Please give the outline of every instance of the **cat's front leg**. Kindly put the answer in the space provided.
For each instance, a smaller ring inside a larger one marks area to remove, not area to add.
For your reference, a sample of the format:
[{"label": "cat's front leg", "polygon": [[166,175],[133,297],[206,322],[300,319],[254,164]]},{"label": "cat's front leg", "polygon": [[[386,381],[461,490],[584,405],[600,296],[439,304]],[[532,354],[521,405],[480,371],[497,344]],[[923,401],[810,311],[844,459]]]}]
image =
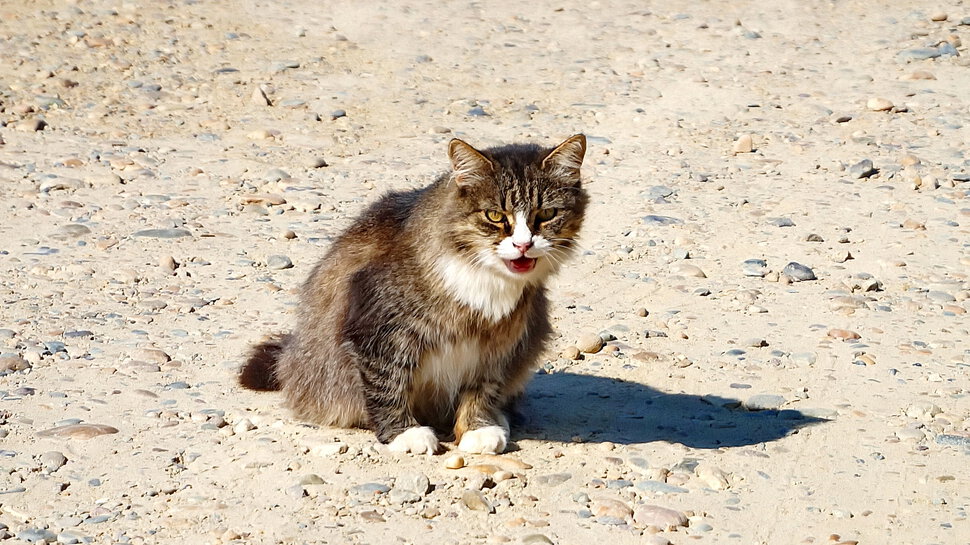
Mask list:
[{"label": "cat's front leg", "polygon": [[496,405],[495,400],[485,392],[464,392],[461,396],[456,414],[455,435],[459,450],[470,453],[483,454],[498,454],[504,452],[508,444],[509,438],[509,426],[508,419]]},{"label": "cat's front leg", "polygon": [[380,442],[386,444],[390,452],[434,455],[441,447],[434,430],[427,426],[421,426],[408,409],[407,392],[409,382],[406,371],[395,365],[390,365],[372,361],[361,366],[366,408],[371,426]]}]

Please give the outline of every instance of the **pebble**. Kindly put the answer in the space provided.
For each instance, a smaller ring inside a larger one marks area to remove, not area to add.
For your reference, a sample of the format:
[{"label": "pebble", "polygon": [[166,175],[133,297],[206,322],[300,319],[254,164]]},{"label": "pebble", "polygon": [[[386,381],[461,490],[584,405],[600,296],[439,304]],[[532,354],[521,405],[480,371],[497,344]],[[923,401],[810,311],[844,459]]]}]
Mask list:
[{"label": "pebble", "polygon": [[794,281],[804,281],[817,280],[814,272],[811,268],[796,262],[790,262],[783,268],[782,273],[790,278]]},{"label": "pebble", "polygon": [[67,459],[64,454],[58,451],[50,451],[40,455],[40,461],[43,468],[47,473],[53,473],[59,469],[67,463]]},{"label": "pebble", "polygon": [[699,278],[707,278],[707,276],[702,269],[695,265],[687,263],[676,263],[671,268],[671,273],[675,275]]},{"label": "pebble", "polygon": [[31,364],[21,357],[16,355],[11,355],[5,354],[0,356],[0,372],[21,371],[30,368]]},{"label": "pebble", "polygon": [[879,171],[874,168],[872,161],[869,159],[864,159],[849,167],[848,174],[853,178],[857,179],[868,178],[877,173]]},{"label": "pebble", "polygon": [[955,435],[949,434],[940,434],[935,437],[935,442],[940,445],[949,446],[967,447],[970,448],[970,436]]},{"label": "pebble", "polygon": [[462,504],[469,509],[475,511],[482,511],[490,514],[495,513],[495,508],[489,500],[480,491],[467,489],[462,492],[461,499]]},{"label": "pebble", "polygon": [[748,259],[743,262],[741,268],[742,268],[742,272],[745,276],[756,277],[763,277],[768,273],[766,260],[761,259]]},{"label": "pebble", "polygon": [[593,333],[585,333],[577,341],[575,345],[581,352],[591,354],[598,353],[603,347],[605,343],[600,335]]},{"label": "pebble", "polygon": [[624,502],[612,499],[597,499],[592,502],[591,510],[594,516],[599,517],[609,517],[618,519],[622,521],[632,516],[633,510]]},{"label": "pebble", "polygon": [[913,230],[926,230],[925,223],[912,219],[907,219],[901,224],[904,229]]},{"label": "pebble", "polygon": [[[582,358],[582,354],[580,349],[575,346],[571,345],[564,348],[561,353],[561,357],[565,359],[572,360],[578,360]],[[0,369],[2,369],[2,363],[0,363]]]},{"label": "pebble", "polygon": [[90,439],[102,435],[119,433],[118,429],[108,425],[80,423],[60,426],[40,431],[36,434],[41,437],[56,437],[76,439]]},{"label": "pebble", "polygon": [[243,418],[238,421],[233,425],[232,429],[235,434],[243,434],[252,430],[256,429],[256,425],[248,418]]},{"label": "pebble", "polygon": [[834,338],[841,339],[845,341],[849,340],[853,340],[860,339],[861,335],[856,332],[849,330],[836,328],[832,328],[827,332],[827,336]]},{"label": "pebble", "polygon": [[531,534],[524,536],[521,540],[522,545],[555,545],[553,541],[548,537],[542,534]]},{"label": "pebble", "polygon": [[[701,464],[696,467],[694,472],[698,479],[710,488],[714,490],[724,490],[730,487],[730,482],[726,473],[719,468],[708,464]],[[781,403],[784,403],[783,398]]]},{"label": "pebble", "polygon": [[460,455],[452,455],[445,460],[445,467],[448,469],[459,469],[465,467],[465,459]]},{"label": "pebble", "polygon": [[941,52],[939,48],[935,47],[924,47],[920,48],[914,48],[901,51],[896,55],[897,59],[904,62],[918,61],[936,58],[941,56]]},{"label": "pebble", "polygon": [[783,396],[772,394],[758,394],[748,398],[743,404],[746,409],[751,411],[774,410],[780,409],[785,404],[786,400]]},{"label": "pebble", "polygon": [[293,268],[293,264],[289,257],[282,255],[272,255],[267,258],[266,263],[268,269],[275,270],[281,270]]},{"label": "pebble", "polygon": [[637,506],[633,514],[633,518],[635,523],[641,526],[654,527],[664,531],[669,531],[674,530],[679,527],[686,527],[688,519],[684,513],[667,508],[650,504]]},{"label": "pebble", "polygon": [[866,106],[869,110],[874,111],[887,111],[892,109],[895,105],[889,100],[884,98],[878,97],[874,97],[867,100]]},{"label": "pebble", "polygon": [[348,491],[351,495],[367,498],[382,494],[388,493],[392,488],[388,486],[380,483],[365,483],[351,487]]},{"label": "pebble", "polygon": [[395,488],[410,491],[422,496],[426,494],[430,491],[430,480],[425,474],[418,472],[411,472],[400,475],[395,481]]},{"label": "pebble", "polygon": [[737,154],[750,153],[754,151],[753,139],[750,134],[743,134],[736,139],[733,145],[732,150],[733,154]]},{"label": "pebble", "polygon": [[32,118],[30,119],[25,119],[20,121],[15,124],[15,128],[20,131],[29,132],[43,131],[48,126],[47,122],[39,118]]},{"label": "pebble", "polygon": [[185,237],[191,237],[192,233],[186,229],[172,228],[166,228],[164,229],[153,229],[139,230],[132,234],[133,237],[143,237],[152,238],[171,239]]},{"label": "pebble", "polygon": [[29,527],[16,534],[16,538],[22,541],[30,543],[54,543],[57,539],[57,535],[49,530],[38,528]]}]

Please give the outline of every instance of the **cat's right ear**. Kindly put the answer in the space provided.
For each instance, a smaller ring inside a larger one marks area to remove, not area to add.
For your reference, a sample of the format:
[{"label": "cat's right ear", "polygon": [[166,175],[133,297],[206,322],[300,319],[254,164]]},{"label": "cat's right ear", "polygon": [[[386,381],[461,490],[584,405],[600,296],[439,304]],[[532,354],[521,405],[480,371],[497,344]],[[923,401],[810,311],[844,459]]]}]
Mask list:
[{"label": "cat's right ear", "polygon": [[488,178],[494,171],[494,165],[489,159],[465,142],[459,139],[452,139],[449,144],[448,153],[453,169],[453,179],[458,186],[468,186],[476,181]]}]

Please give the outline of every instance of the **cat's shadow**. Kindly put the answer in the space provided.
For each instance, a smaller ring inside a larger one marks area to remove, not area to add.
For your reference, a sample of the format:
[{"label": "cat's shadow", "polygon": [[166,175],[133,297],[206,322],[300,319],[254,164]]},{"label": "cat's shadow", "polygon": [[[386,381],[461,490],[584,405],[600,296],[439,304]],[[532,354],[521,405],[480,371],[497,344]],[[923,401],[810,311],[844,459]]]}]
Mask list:
[{"label": "cat's shadow", "polygon": [[619,444],[647,443],[660,441],[683,444],[688,447],[707,449],[752,445],[776,440],[796,432],[801,428],[822,423],[827,420],[806,415],[796,410],[748,411],[740,407],[740,400],[716,396],[666,393],[639,383],[606,377],[562,372],[536,375],[520,404],[512,436],[516,439],[531,439],[571,442],[577,437],[584,442],[611,442]]}]

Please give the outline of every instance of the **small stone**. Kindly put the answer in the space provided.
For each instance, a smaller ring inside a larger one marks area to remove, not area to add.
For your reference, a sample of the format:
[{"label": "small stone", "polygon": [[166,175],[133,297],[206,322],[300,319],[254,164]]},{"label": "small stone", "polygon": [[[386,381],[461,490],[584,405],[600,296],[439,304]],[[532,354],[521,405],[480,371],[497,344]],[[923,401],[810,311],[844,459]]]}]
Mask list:
[{"label": "small stone", "polygon": [[284,255],[272,255],[267,257],[266,264],[268,269],[275,270],[281,270],[293,268],[293,264],[289,257]]},{"label": "small stone", "polygon": [[20,131],[29,132],[43,131],[48,125],[46,121],[38,118],[31,118],[22,120],[15,124],[15,128]]},{"label": "small stone", "polygon": [[749,134],[743,134],[734,142],[732,150],[733,154],[751,153],[754,149],[752,136]]},{"label": "small stone", "polygon": [[566,346],[561,353],[561,357],[565,359],[572,360],[580,360],[582,357],[581,352],[579,348],[575,346]]},{"label": "small stone", "polygon": [[320,157],[313,157],[309,162],[309,167],[315,169],[327,167],[329,166],[328,162],[324,158]]},{"label": "small stone", "polygon": [[325,443],[313,446],[310,450],[310,454],[326,458],[330,458],[344,454],[348,451],[348,445],[338,442],[333,442],[331,443]]},{"label": "small stone", "polygon": [[634,510],[633,517],[635,523],[641,526],[655,527],[663,531],[668,531],[676,529],[678,527],[685,527],[688,521],[687,517],[684,513],[670,509],[654,505],[641,505]]},{"label": "small stone", "polygon": [[923,47],[921,48],[914,48],[901,51],[897,53],[896,58],[901,61],[906,62],[926,60],[939,57],[943,54],[938,47]]},{"label": "small stone", "polygon": [[91,424],[81,423],[60,426],[38,432],[37,435],[41,437],[58,437],[76,439],[90,439],[102,435],[118,433],[119,429],[110,426],[99,424]]},{"label": "small stone", "polygon": [[495,512],[495,508],[481,492],[476,490],[464,490],[462,493],[461,500],[462,504],[469,509],[475,511],[481,511],[491,514]]},{"label": "small stone", "polygon": [[445,460],[445,467],[449,469],[459,469],[465,467],[465,459],[460,455],[453,455]]},{"label": "small stone", "polygon": [[319,475],[315,474],[307,474],[301,478],[298,484],[304,486],[317,485],[321,485],[326,483]]},{"label": "small stone", "polygon": [[156,348],[141,348],[132,353],[133,358],[140,361],[146,361],[151,363],[162,364],[170,362],[172,357],[164,351]]},{"label": "small stone", "polygon": [[8,354],[4,355],[0,355],[0,373],[12,371],[21,371],[30,368],[31,364],[21,357],[16,355],[11,355]]},{"label": "small stone", "polygon": [[794,281],[802,281],[817,280],[814,271],[810,268],[796,262],[791,262],[786,265],[782,271],[782,274],[786,275]]},{"label": "small stone", "polygon": [[178,264],[172,256],[163,256],[159,261],[159,266],[163,269],[168,271],[173,272],[178,268]]},{"label": "small stone", "polygon": [[265,92],[260,85],[253,89],[250,100],[254,104],[260,106],[270,106],[271,103]]},{"label": "small stone", "polygon": [[193,236],[189,230],[174,228],[168,229],[147,229],[138,231],[132,234],[133,237],[140,237],[155,238],[169,239]]},{"label": "small stone", "polygon": [[379,483],[366,483],[352,487],[347,491],[352,495],[367,498],[382,494],[388,493],[391,489],[389,486]]},{"label": "small stone", "polygon": [[671,273],[675,275],[699,278],[707,278],[707,277],[703,270],[695,265],[687,263],[677,263],[671,267]]},{"label": "small stone", "polygon": [[901,157],[899,162],[902,167],[908,167],[917,166],[921,164],[921,160],[917,156],[910,154],[906,154]]},{"label": "small stone", "polygon": [[232,429],[235,434],[242,434],[252,430],[256,429],[255,423],[254,425],[251,420],[247,418],[243,418],[233,425]]},{"label": "small stone", "polygon": [[40,461],[43,468],[47,473],[53,473],[59,469],[67,463],[67,459],[64,454],[58,451],[51,451],[40,455]]},{"label": "small stone", "polygon": [[727,475],[724,471],[717,467],[706,464],[701,464],[696,467],[694,473],[705,485],[714,490],[724,490],[730,487],[730,483]]},{"label": "small stone", "polygon": [[937,12],[937,13],[932,14],[930,18],[932,22],[942,22],[947,20],[949,16],[945,13],[941,12]]},{"label": "small stone", "polygon": [[869,110],[874,111],[886,111],[890,110],[895,106],[892,102],[887,99],[879,97],[874,97],[867,100],[866,106]]},{"label": "small stone", "polygon": [[742,272],[745,276],[756,277],[764,277],[767,273],[767,264],[765,260],[761,259],[748,259],[743,262],[741,268],[742,268]]},{"label": "small stone", "polygon": [[56,541],[57,537],[54,533],[48,530],[39,528],[28,527],[16,534],[16,538],[24,542],[31,543],[52,543]]},{"label": "small stone", "polygon": [[940,434],[936,436],[935,441],[938,444],[946,446],[970,447],[970,436],[946,434]]},{"label": "small stone", "polygon": [[546,536],[542,534],[531,534],[524,536],[521,540],[522,545],[554,545],[554,543],[551,539]]},{"label": "small stone", "polygon": [[78,238],[91,233],[91,229],[83,224],[72,223],[59,227],[51,237],[60,240],[65,240],[73,238]]},{"label": "small stone", "polygon": [[827,336],[834,338],[841,339],[845,341],[852,340],[860,339],[861,335],[856,332],[850,330],[835,328],[828,331]]},{"label": "small stone", "polygon": [[430,491],[430,480],[425,474],[418,472],[411,472],[400,475],[395,481],[395,488],[410,491],[422,496],[426,494]]},{"label": "small stone", "polygon": [[864,159],[849,167],[848,174],[853,178],[857,179],[868,178],[877,173],[878,171],[873,165],[872,161],[869,159]]},{"label": "small stone", "polygon": [[942,409],[938,406],[930,402],[916,402],[908,406],[905,412],[906,416],[913,419],[928,420],[933,418],[942,413]]},{"label": "small stone", "polygon": [[760,394],[749,397],[742,405],[749,411],[776,410],[785,404],[786,400],[783,396],[771,394]]},{"label": "small stone", "polygon": [[604,341],[600,335],[592,333],[586,333],[579,338],[576,343],[576,346],[581,352],[585,353],[594,354],[600,351],[604,345]]},{"label": "small stone", "polygon": [[393,505],[402,505],[415,503],[421,501],[421,496],[418,494],[409,490],[394,488],[387,495],[388,502]]},{"label": "small stone", "polygon": [[926,230],[925,224],[919,221],[912,219],[906,219],[902,224],[902,228],[910,230]]},{"label": "small stone", "polygon": [[612,499],[598,499],[593,501],[592,508],[593,515],[597,517],[610,517],[623,520],[632,516],[633,510],[624,502]]}]

